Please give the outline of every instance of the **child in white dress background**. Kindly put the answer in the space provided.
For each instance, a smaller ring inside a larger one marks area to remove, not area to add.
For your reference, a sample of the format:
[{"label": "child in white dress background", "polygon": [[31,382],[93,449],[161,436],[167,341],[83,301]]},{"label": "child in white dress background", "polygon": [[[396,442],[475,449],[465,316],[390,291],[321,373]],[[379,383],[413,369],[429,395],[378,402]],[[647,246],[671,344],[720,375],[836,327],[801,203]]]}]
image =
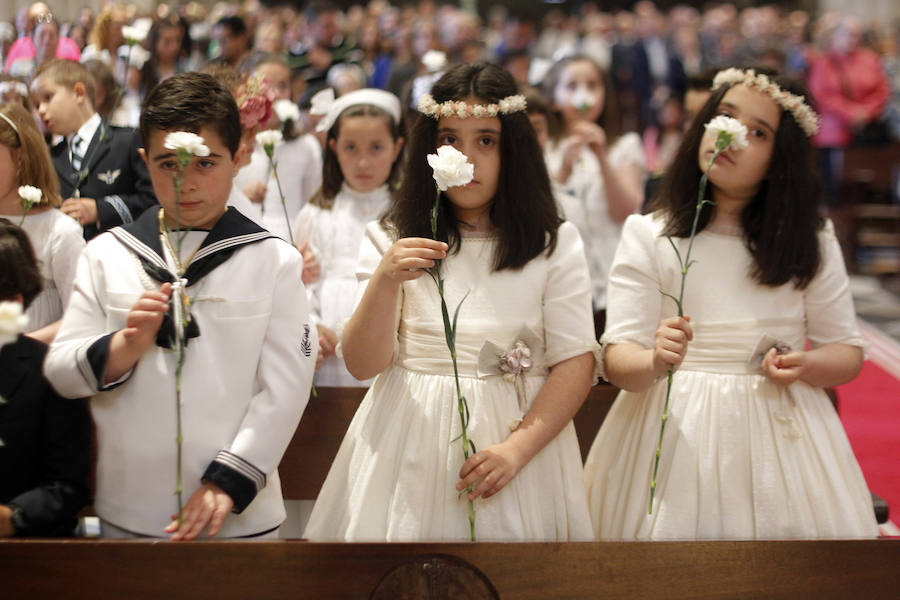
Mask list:
[{"label": "child in white dress background", "polygon": [[338,345],[344,323],[353,311],[357,285],[356,268],[360,244],[364,237],[366,224],[379,218],[389,205],[392,186],[396,181],[404,140],[401,134],[399,100],[391,93],[374,89],[364,89],[348,93],[333,103],[327,114],[319,123],[317,129],[328,132],[324,155],[322,187],[299,213],[294,224],[294,240],[298,247],[306,246],[314,252],[321,269],[319,279],[308,287],[313,318],[317,324],[322,361],[316,372],[315,383],[322,386],[369,386],[372,380],[359,381],[346,370]]},{"label": "child in white dress background", "polygon": [[641,139],[635,132],[619,134],[619,115],[608,77],[602,68],[587,56],[573,55],[560,60],[552,66],[543,82],[543,91],[556,116],[549,121],[551,141],[545,151],[549,174],[570,196],[563,208],[567,215],[583,214],[584,218],[576,221],[584,243],[591,276],[596,332],[598,336],[603,329],[607,279],[624,220],[629,215],[639,211],[642,203],[646,166]]},{"label": "child in white dress background", "polygon": [[[54,338],[72,290],[78,259],[85,244],[79,223],[58,210],[61,200],[57,176],[53,168],[47,146],[28,111],[17,103],[0,104],[0,216],[22,226],[28,236],[37,256],[43,278],[43,289],[26,310],[28,335],[48,344]],[[27,212],[17,189],[25,184],[42,190],[42,200]]]},{"label": "child in white dress background", "polygon": [[[657,212],[628,218],[610,275],[608,324],[603,337],[606,379],[623,389],[597,435],[584,468],[595,529],[600,539],[724,539],[874,537],[877,533],[870,495],[839,419],[823,389],[855,378],[864,358],[842,256],[831,223],[818,216],[819,185],[807,136],[817,128],[817,117],[807,108],[805,90],[792,80],[731,69],[717,76],[714,92],[687,133],[661,191]],[[678,294],[682,271],[667,233],[685,256],[701,177],[713,153],[714,138],[702,135],[704,124],[719,113],[735,118],[748,128],[749,148],[724,152],[710,168],[708,196],[716,203],[701,212],[683,303],[687,317],[678,318],[675,303],[659,292]],[[667,386],[665,374],[671,364],[675,367],[652,513],[648,513],[651,477]]]},{"label": "child in white dress background", "polygon": [[[384,219],[368,226],[359,259],[360,298],[341,340],[349,372],[362,379],[378,375],[353,420],[317,500],[304,535],[312,540],[469,540],[468,499],[474,500],[477,540],[563,540],[592,538],[579,451],[571,419],[585,398],[594,377],[596,343],[591,325],[590,278],[576,227],[559,219],[538,143],[522,107],[505,109],[518,90],[510,75],[497,65],[463,64],[447,72],[432,88],[433,99],[454,116],[420,116],[410,138],[408,166],[398,198]],[[425,157],[443,145],[453,145],[475,166],[473,182],[441,193],[436,242],[432,239],[430,217],[437,189]],[[460,303],[456,339],[460,389],[469,404],[468,435],[478,450],[463,462],[455,380],[445,338],[437,285],[425,272],[439,261],[445,296],[451,311]],[[515,375],[502,370],[501,361],[527,348],[529,356]]]}]

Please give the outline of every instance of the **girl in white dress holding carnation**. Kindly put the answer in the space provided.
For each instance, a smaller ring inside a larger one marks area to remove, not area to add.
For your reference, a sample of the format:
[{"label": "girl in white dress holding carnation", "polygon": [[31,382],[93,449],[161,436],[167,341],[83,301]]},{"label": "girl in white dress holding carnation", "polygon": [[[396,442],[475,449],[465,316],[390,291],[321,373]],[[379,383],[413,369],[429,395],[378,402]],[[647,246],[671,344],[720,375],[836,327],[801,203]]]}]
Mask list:
[{"label": "girl in white dress holding carnation", "polygon": [[347,371],[340,353],[339,341],[344,323],[353,311],[357,285],[356,268],[360,244],[364,238],[366,224],[380,217],[389,205],[392,186],[396,180],[404,140],[400,128],[400,103],[396,96],[382,90],[364,89],[345,94],[332,104],[326,116],[319,123],[316,129],[328,132],[324,154],[322,187],[299,213],[294,224],[294,240],[298,247],[307,247],[314,252],[321,269],[319,279],[308,286],[312,316],[317,324],[322,362],[316,372],[315,383],[321,386],[369,386],[372,379],[359,381]]},{"label": "girl in white dress holding carnation", "polygon": [[[360,379],[378,375],[353,420],[314,507],[304,536],[312,540],[470,540],[469,501],[473,502],[476,540],[567,540],[592,538],[577,441],[571,420],[593,383],[597,345],[591,328],[590,281],[580,238],[574,226],[559,219],[541,153],[511,75],[495,65],[463,64],[445,73],[419,105],[421,114],[410,137],[408,168],[400,192],[385,218],[367,227],[358,268],[361,283],[357,308],[343,331],[342,344],[347,366]],[[440,195],[433,240],[431,220],[437,192],[427,156],[439,148],[445,154],[450,146],[468,157],[475,175],[466,186],[459,180]],[[450,316],[459,307],[455,339],[458,385],[448,348],[437,284],[425,270],[438,267]],[[458,389],[468,405],[466,435],[476,449],[464,458]]]},{"label": "girl in white dress holding carnation", "polygon": [[[53,168],[47,146],[28,111],[17,103],[0,104],[0,216],[20,225],[28,235],[37,256],[44,280],[43,289],[26,310],[27,334],[49,344],[55,335],[72,290],[78,259],[85,245],[81,226],[74,220],[56,209],[61,203],[57,176]],[[19,190],[22,185],[36,188],[35,199],[40,199],[27,209]]]},{"label": "girl in white dress holding carnation", "polygon": [[[730,68],[716,76],[713,94],[686,135],[665,182],[656,213],[628,218],[610,275],[608,325],[602,339],[606,379],[623,389],[593,443],[585,468],[594,525],[600,539],[720,539],[874,537],[877,531],[870,495],[838,417],[823,389],[850,381],[862,366],[863,352],[842,257],[832,224],[817,214],[820,191],[808,139],[817,129],[817,117],[807,103],[805,90],[793,80]],[[701,208],[683,300],[686,317],[678,317],[675,303],[660,292],[678,296],[681,283],[680,258],[687,254],[701,177],[713,155],[715,140],[702,129],[715,115],[727,115],[747,127],[748,148],[723,152],[708,170],[712,205]],[[666,371],[675,366],[651,513],[650,487],[667,388]]]},{"label": "girl in white dress holding carnation", "polygon": [[624,221],[628,215],[639,211],[642,204],[646,165],[641,139],[636,132],[620,133],[620,119],[608,76],[604,70],[586,55],[573,55],[560,60],[552,66],[543,83],[544,94],[552,106],[555,118],[549,121],[551,139],[546,149],[546,159],[550,175],[568,195],[563,207],[567,215],[584,215],[583,219],[574,220],[583,238],[591,277],[597,336],[602,332],[605,318],[607,277]]}]

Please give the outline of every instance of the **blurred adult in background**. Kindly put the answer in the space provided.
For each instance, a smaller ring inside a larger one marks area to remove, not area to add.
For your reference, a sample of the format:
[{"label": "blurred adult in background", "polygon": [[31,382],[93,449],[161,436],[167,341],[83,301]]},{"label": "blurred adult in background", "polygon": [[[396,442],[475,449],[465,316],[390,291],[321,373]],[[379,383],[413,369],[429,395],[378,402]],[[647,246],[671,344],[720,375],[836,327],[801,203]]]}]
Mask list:
[{"label": "blurred adult in background", "polygon": [[214,60],[223,62],[236,69],[249,53],[252,47],[252,36],[244,19],[238,16],[226,16],[218,20],[214,26],[212,35],[218,46],[218,56]]},{"label": "blurred adult in background", "polygon": [[191,49],[191,41],[186,20],[182,17],[170,13],[169,16],[159,19],[151,28],[147,38],[150,56],[141,69],[140,82],[140,94],[143,98],[155,85],[169,77],[187,70],[187,62]]},{"label": "blurred adult in background", "polygon": [[818,148],[826,204],[834,205],[843,165],[844,149],[852,144],[863,145],[883,144],[889,141],[886,125],[880,118],[890,95],[890,86],[884,72],[880,55],[860,45],[861,26],[858,20],[851,17],[837,17],[822,33],[820,50],[812,54],[809,64],[808,87],[817,104],[821,122],[819,130],[813,139]]},{"label": "blurred adult in background", "polygon": [[108,66],[112,66],[116,59],[117,50],[124,42],[122,28],[126,21],[125,11],[120,5],[112,4],[103,9],[97,18],[88,38],[89,44],[84,48],[81,58],[82,63],[93,59],[100,60]]},{"label": "blurred adult in background", "polygon": [[[23,30],[19,30],[20,36],[10,49],[4,68],[5,72],[17,75],[30,77],[36,67],[53,58],[65,58],[78,61],[80,57],[80,51],[78,47],[70,38],[60,37],[60,28],[48,6],[42,2],[37,2],[29,7],[24,25],[28,34],[23,36]],[[15,71],[11,71],[12,67],[19,62],[23,63],[17,66]],[[40,44],[40,56],[36,55]]]}]

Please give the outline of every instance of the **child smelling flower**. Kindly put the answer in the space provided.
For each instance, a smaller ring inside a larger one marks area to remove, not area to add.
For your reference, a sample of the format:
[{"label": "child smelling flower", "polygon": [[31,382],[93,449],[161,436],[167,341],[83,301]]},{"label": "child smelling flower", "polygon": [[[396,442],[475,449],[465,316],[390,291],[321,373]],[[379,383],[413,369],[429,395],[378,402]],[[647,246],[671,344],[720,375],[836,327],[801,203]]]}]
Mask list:
[{"label": "child smelling flower", "polygon": [[[396,198],[384,218],[367,226],[355,270],[360,281],[355,308],[340,339],[348,371],[361,380],[377,375],[352,422],[318,498],[304,535],[312,540],[471,540],[470,502],[474,502],[474,529],[478,540],[563,540],[592,538],[578,446],[571,420],[594,380],[596,342],[591,327],[590,282],[581,240],[574,226],[559,219],[541,152],[511,75],[497,65],[463,64],[448,71],[436,82],[409,139],[409,168]],[[453,146],[474,167],[470,177],[442,181],[448,188],[439,194],[427,159],[443,146]],[[475,451],[463,458],[462,420]],[[453,354],[448,350],[447,321],[453,320]],[[441,311],[442,295],[447,307],[459,308],[455,315]],[[469,408],[460,416],[458,398],[464,397]],[[428,273],[440,272],[441,290]]]},{"label": "child smelling flower", "polygon": [[[790,79],[749,70],[729,69],[716,76],[713,93],[683,139],[653,214],[628,217],[610,274],[608,327],[603,337],[605,378],[623,389],[597,435],[584,467],[595,531],[600,539],[745,539],[875,537],[877,532],[870,495],[838,418],[823,388],[842,384],[856,376],[864,359],[846,274],[832,224],[816,214],[820,191],[808,138],[818,125],[801,84]],[[722,134],[738,136],[747,129],[746,147],[739,149],[718,143]],[[647,513],[651,494],[656,494],[652,512]],[[704,195],[702,182],[708,177],[710,191]],[[683,285],[687,265],[690,269],[688,285]],[[704,136],[704,124],[716,133]],[[672,384],[665,411],[668,382]]]}]

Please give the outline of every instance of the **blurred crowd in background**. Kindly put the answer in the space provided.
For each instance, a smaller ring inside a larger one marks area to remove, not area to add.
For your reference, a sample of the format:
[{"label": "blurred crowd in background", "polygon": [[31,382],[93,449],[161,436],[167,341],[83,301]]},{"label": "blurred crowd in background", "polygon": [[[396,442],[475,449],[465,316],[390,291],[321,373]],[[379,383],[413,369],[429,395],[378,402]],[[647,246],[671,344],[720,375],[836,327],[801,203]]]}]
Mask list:
[{"label": "blurred crowd in background", "polygon": [[[52,4],[38,3],[19,9],[12,22],[0,22],[0,63],[4,69],[0,88],[4,100],[19,98],[29,109],[28,80],[40,64],[57,56],[85,62],[98,79],[98,111],[117,125],[136,126],[142,99],[157,82],[176,73],[202,68],[209,63],[223,63],[250,73],[263,56],[283,55],[290,69],[289,81],[272,82],[305,110],[316,91],[329,86],[339,94],[362,87],[382,88],[397,94],[410,109],[443,66],[461,61],[489,60],[504,64],[520,83],[538,86],[554,62],[572,54],[587,55],[604,69],[617,103],[621,130],[642,133],[649,172],[662,170],[678,142],[685,116],[684,99],[692,78],[706,78],[720,66],[766,64],[805,80],[823,121],[815,142],[820,148],[824,176],[849,144],[883,144],[900,136],[900,23],[870,22],[830,11],[816,16],[770,4],[739,10],[729,3],[707,4],[702,11],[683,4],[663,11],[650,1],[636,2],[631,9],[605,13],[599,3],[583,2],[577,9],[555,8],[542,15],[499,6],[486,9],[484,18],[454,5],[429,0],[406,2],[375,0],[345,9],[328,2],[313,1],[298,7],[249,0],[205,6],[197,3],[157,5],[152,13],[139,12],[134,5],[110,3],[97,12],[85,8],[74,21],[58,22]],[[129,44],[122,29],[133,33]]]}]

